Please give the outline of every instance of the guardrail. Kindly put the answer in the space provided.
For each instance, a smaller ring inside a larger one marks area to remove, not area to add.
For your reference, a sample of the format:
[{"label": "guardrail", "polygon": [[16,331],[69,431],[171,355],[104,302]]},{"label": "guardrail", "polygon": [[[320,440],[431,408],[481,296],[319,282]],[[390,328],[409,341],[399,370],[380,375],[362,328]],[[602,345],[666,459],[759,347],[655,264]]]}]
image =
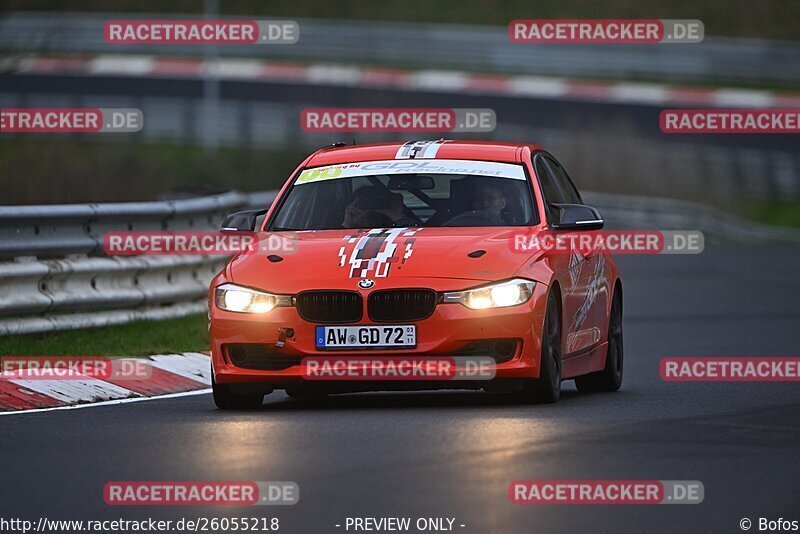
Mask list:
[{"label": "guardrail", "polygon": [[[644,78],[674,81],[730,81],[793,83],[800,82],[800,44],[792,42],[708,37],[700,44],[656,45],[529,45],[509,42],[506,27],[448,24],[296,19],[300,26],[300,41],[290,46],[218,46],[219,55],[297,60],[439,68],[459,68],[478,71],[527,73],[551,76],[569,76],[613,78]],[[12,12],[0,17],[0,50],[19,52],[117,53],[198,55],[203,53],[203,47],[142,45],[127,47],[108,45],[103,38],[103,24],[110,19],[138,19],[195,18],[199,15],[176,15],[129,13],[68,13]]]},{"label": "guardrail", "polygon": [[[254,201],[247,195],[235,191],[223,194],[193,199],[154,202],[41,206],[0,206],[0,261],[0,288],[0,335],[119,324],[135,320],[174,317],[205,311],[204,299],[210,279],[225,265],[225,259],[218,256],[126,256],[108,257],[103,255],[103,235],[110,230],[144,231],[149,230],[217,230],[225,214],[248,206]],[[269,199],[263,195],[255,199]]]},{"label": "guardrail", "polygon": [[699,203],[673,199],[590,192],[582,195],[585,202],[598,208],[601,212],[608,228],[621,229],[696,230],[702,231],[707,242],[717,243],[724,242],[751,243],[800,243],[800,230],[765,225],[736,216],[719,209]]},{"label": "guardrail", "polygon": [[198,230],[216,227],[223,216],[234,208],[249,204],[250,200],[247,195],[237,192],[228,192],[223,194],[182,200],[151,202],[34,206],[0,206],[0,259],[28,256],[43,258],[61,257],[73,254],[100,255],[103,247],[103,237],[108,230]]},{"label": "guardrail", "polygon": [[[227,258],[216,256],[103,256],[102,244],[104,232],[112,230],[216,230],[225,214],[241,209],[266,207],[274,201],[276,190],[247,194],[235,192],[186,200],[134,203],[45,206],[0,206],[0,336],[120,324],[143,319],[167,319],[206,311],[206,290],[212,277],[224,267]],[[702,230],[708,241],[732,240],[748,242],[785,241],[800,243],[800,231],[773,228],[740,219],[704,205],[667,199],[587,193],[586,201],[600,209],[610,228],[644,228]]]}]

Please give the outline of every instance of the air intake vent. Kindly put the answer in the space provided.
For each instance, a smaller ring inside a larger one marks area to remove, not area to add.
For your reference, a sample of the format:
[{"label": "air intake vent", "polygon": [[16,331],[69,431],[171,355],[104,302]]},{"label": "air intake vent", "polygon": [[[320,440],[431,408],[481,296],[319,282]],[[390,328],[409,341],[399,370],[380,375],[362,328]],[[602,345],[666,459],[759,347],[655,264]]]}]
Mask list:
[{"label": "air intake vent", "polygon": [[272,345],[260,344],[232,344],[225,345],[225,349],[232,364],[240,368],[246,369],[269,370],[273,371],[284,370],[301,363],[301,359],[297,357],[288,356],[283,353]]}]

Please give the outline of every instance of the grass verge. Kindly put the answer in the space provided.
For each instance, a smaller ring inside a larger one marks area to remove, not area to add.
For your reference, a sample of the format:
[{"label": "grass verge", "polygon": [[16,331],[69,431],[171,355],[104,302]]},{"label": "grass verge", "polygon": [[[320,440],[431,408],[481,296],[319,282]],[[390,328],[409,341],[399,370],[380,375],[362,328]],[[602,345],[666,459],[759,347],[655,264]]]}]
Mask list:
[{"label": "grass verge", "polygon": [[800,202],[751,202],[741,210],[742,215],[750,219],[766,224],[776,226],[796,228],[800,228]]},{"label": "grass verge", "polygon": [[208,341],[207,318],[203,313],[176,319],[161,321],[141,321],[128,324],[108,327],[0,337],[0,356],[136,356],[193,351],[206,351],[209,347]]},{"label": "grass verge", "polygon": [[281,149],[220,148],[215,154],[206,154],[200,146],[131,142],[122,143],[95,141],[70,137],[20,137],[0,139],[0,188],[3,204],[34,204],[135,201],[153,200],[159,195],[169,191],[190,191],[200,193],[210,193],[235,189],[246,191],[268,190],[281,186],[294,169],[308,154],[308,150],[293,148]]}]

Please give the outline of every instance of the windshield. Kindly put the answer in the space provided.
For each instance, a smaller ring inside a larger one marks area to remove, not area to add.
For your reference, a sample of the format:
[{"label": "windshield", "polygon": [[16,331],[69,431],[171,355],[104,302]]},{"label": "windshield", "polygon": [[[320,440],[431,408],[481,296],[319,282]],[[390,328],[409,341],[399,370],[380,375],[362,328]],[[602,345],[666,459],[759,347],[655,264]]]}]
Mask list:
[{"label": "windshield", "polygon": [[398,161],[386,161],[357,163],[305,169],[295,181],[287,197],[273,219],[270,230],[318,230],[351,228],[519,226],[535,224],[529,185],[522,166],[502,163],[454,160]]}]

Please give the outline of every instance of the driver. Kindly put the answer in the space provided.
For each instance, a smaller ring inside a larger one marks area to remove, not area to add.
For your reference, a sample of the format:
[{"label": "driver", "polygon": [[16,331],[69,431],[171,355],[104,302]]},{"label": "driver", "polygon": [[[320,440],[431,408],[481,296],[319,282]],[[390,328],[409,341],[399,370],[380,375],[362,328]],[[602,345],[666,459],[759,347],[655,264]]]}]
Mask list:
[{"label": "driver", "polygon": [[476,186],[473,191],[472,204],[473,209],[459,214],[455,216],[445,223],[445,226],[455,226],[459,225],[478,226],[485,224],[487,222],[494,226],[503,226],[507,224],[502,214],[507,204],[505,195],[499,186],[489,183],[483,183]]},{"label": "driver", "polygon": [[401,194],[395,193],[376,185],[360,187],[353,194],[350,204],[346,207],[342,227],[347,228],[359,228],[365,226],[365,222],[372,221],[379,224],[367,224],[366,226],[379,227],[389,226],[393,227],[416,226],[418,223],[406,216],[404,210],[403,198]]},{"label": "driver", "polygon": [[473,208],[478,211],[482,211],[493,217],[503,221],[502,212],[505,208],[507,204],[505,196],[500,188],[491,184],[481,184],[475,188],[473,199]]}]

